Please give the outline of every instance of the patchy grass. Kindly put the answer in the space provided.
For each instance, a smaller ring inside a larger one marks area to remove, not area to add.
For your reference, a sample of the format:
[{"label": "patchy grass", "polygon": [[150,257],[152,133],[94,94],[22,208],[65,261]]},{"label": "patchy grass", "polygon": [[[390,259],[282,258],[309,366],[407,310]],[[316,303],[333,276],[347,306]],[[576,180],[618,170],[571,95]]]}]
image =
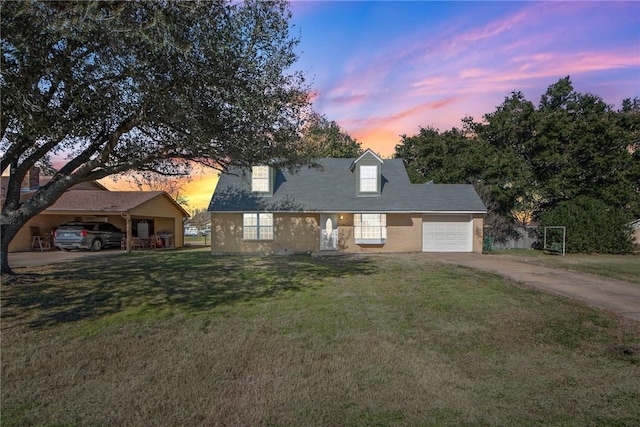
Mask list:
[{"label": "patchy grass", "polygon": [[433,264],[420,254],[359,257],[211,257],[205,250],[133,254],[26,270],[2,288],[2,425],[323,425],[635,425],[640,417],[640,327],[638,323],[543,293],[509,284],[497,276],[464,268]]},{"label": "patchy grass", "polygon": [[210,247],[211,245],[211,237],[208,233],[207,235],[189,236],[185,236],[184,241],[186,246],[199,247],[205,246]]},{"label": "patchy grass", "polygon": [[492,251],[491,254],[496,255],[508,256],[520,261],[549,267],[560,268],[612,278],[627,281],[633,283],[640,284],[640,254],[628,255],[581,254],[567,254],[564,256],[553,254],[548,254],[539,250],[524,250],[508,250]]}]

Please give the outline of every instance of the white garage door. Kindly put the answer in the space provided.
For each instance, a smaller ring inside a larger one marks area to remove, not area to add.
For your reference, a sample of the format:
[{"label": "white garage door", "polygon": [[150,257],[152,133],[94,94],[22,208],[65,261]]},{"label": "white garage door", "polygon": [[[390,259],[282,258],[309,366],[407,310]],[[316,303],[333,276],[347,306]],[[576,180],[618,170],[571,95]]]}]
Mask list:
[{"label": "white garage door", "polygon": [[423,252],[472,252],[472,221],[470,215],[423,215]]}]

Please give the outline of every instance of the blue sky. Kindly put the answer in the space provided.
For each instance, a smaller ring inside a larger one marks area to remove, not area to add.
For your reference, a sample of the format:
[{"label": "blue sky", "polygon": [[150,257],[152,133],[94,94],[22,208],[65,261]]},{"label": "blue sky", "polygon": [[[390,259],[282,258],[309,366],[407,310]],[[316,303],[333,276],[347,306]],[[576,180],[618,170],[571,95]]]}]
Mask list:
[{"label": "blue sky", "polygon": [[459,125],[462,117],[471,116],[478,120],[495,109],[513,91],[520,91],[536,105],[547,87],[569,74],[576,90],[596,94],[617,108],[624,97],[640,97],[640,2],[526,2],[330,1],[292,1],[292,34],[300,38],[298,69],[305,73],[314,92],[313,103],[316,111],[335,121],[364,146],[386,156],[391,155],[402,134],[415,135],[421,127],[433,126],[443,131]]},{"label": "blue sky", "polygon": [[[461,119],[469,115],[480,121],[483,115],[494,111],[512,91],[520,91],[536,105],[547,87],[570,74],[576,91],[595,94],[618,108],[623,98],[640,97],[640,2],[499,2],[357,1],[292,1],[292,35],[300,38],[299,59],[294,68],[304,72],[315,94],[313,98],[314,110],[335,121],[365,148],[369,148],[386,157],[392,156],[402,134],[416,135],[421,127],[432,126],[442,131],[461,126]],[[206,208],[218,178],[214,170],[203,170],[192,174],[192,180],[183,187],[192,208]],[[119,185],[104,182],[109,188],[117,189]]]}]

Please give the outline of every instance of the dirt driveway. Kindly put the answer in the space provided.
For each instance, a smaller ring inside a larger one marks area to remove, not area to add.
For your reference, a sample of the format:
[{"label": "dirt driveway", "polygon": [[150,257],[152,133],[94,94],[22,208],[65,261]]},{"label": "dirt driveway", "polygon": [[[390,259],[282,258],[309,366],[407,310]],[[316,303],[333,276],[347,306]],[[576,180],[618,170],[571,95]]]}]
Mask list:
[{"label": "dirt driveway", "polygon": [[63,251],[56,249],[42,252],[37,251],[8,253],[10,267],[13,269],[27,267],[33,267],[71,261],[94,256],[111,256],[123,253],[118,249],[108,249],[97,252],[93,251]]},{"label": "dirt driveway", "polygon": [[496,273],[522,283],[550,292],[581,301],[593,306],[613,311],[626,317],[640,321],[640,285],[588,274],[569,271],[561,269],[538,266],[516,261],[497,255],[464,254],[456,253],[454,254],[424,254],[429,258],[440,262],[464,266]]},{"label": "dirt driveway", "polygon": [[[446,254],[422,254],[428,259],[439,262],[464,266],[496,273],[522,283],[550,292],[581,301],[593,306],[613,311],[626,317],[640,321],[640,286],[635,284],[588,274],[575,272],[554,268],[544,267],[515,261],[509,258],[496,255],[464,254],[460,253]],[[108,256],[123,253],[119,250],[105,250],[100,252],[80,251],[57,251],[13,253],[9,254],[9,261],[12,268],[28,267],[69,261],[94,256]]]}]

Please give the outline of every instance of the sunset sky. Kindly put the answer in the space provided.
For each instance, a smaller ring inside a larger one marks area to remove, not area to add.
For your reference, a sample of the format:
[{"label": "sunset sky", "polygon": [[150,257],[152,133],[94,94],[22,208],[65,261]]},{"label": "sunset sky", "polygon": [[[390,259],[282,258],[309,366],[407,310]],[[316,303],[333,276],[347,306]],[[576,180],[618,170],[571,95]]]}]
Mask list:
[{"label": "sunset sky", "polygon": [[[569,74],[577,92],[594,94],[618,108],[623,98],[640,97],[640,2],[441,2],[327,1],[315,2],[291,2],[293,35],[300,38],[299,60],[295,68],[304,72],[315,94],[313,100],[314,109],[339,125],[366,148],[370,148],[383,156],[391,156],[402,134],[415,135],[421,127],[432,126],[442,131],[461,125],[461,119],[468,115],[480,120],[484,114],[492,112],[513,91],[520,91],[536,105],[548,86]],[[203,208],[208,206],[217,177],[202,172],[186,188],[192,208]]]}]

